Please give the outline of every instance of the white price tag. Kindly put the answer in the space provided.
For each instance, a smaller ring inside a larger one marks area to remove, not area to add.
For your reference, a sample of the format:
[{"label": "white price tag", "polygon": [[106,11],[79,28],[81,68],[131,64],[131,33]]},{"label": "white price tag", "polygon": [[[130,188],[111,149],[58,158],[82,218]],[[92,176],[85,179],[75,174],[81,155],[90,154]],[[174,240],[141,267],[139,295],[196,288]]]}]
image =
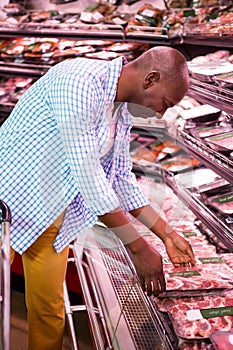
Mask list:
[{"label": "white price tag", "polygon": [[154,16],[154,11],[147,9],[145,9],[144,11],[143,9],[143,12],[140,13],[145,16],[152,17]]},{"label": "white price tag", "polygon": [[126,22],[125,21],[118,17],[117,17],[113,19],[113,22],[117,25],[122,25]]},{"label": "white price tag", "polygon": [[90,12],[81,12],[80,19],[80,20],[91,22],[92,18],[92,13]]},{"label": "white price tag", "polygon": [[103,19],[103,15],[101,13],[97,12],[95,12],[92,17],[94,17],[92,18],[96,21],[99,21],[102,17]]},{"label": "white price tag", "polygon": [[187,310],[186,313],[187,317],[189,321],[193,321],[203,319],[203,317],[199,309],[194,309],[196,310]]}]

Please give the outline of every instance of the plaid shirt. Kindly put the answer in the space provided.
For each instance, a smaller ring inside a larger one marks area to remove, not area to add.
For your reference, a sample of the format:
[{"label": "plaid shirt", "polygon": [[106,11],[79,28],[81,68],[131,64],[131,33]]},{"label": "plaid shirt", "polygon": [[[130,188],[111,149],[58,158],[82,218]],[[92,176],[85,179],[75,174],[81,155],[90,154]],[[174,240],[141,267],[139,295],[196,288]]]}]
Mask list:
[{"label": "plaid shirt", "polygon": [[78,58],[70,60],[66,60],[52,67],[48,72],[29,88],[17,104],[11,114],[0,129],[0,142],[1,146],[0,163],[0,175],[1,181],[0,196],[11,208],[13,220],[11,227],[11,245],[18,253],[23,253],[66,208],[64,221],[53,245],[58,253],[68,244],[76,238],[80,232],[92,226],[96,223],[98,215],[102,215],[113,210],[120,205],[125,212],[147,204],[147,200],[137,184],[135,177],[131,171],[132,165],[129,153],[129,140],[133,119],[124,104],[120,107],[115,125],[115,136],[112,147],[108,148],[107,154],[101,155],[109,139],[110,123],[106,111],[115,99],[117,84],[123,62],[122,58],[117,58],[109,62]]}]

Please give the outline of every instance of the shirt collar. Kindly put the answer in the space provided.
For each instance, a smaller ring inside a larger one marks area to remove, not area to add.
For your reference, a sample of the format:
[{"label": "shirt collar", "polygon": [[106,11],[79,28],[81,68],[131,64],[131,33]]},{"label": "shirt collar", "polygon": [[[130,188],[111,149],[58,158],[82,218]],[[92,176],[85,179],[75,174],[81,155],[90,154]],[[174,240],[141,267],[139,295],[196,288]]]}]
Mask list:
[{"label": "shirt collar", "polygon": [[121,71],[123,65],[127,64],[129,62],[123,57],[119,57],[109,62],[109,67],[108,72],[109,72],[106,83],[106,92],[107,102],[110,103],[114,102],[115,96],[116,96],[118,79],[119,79]]}]

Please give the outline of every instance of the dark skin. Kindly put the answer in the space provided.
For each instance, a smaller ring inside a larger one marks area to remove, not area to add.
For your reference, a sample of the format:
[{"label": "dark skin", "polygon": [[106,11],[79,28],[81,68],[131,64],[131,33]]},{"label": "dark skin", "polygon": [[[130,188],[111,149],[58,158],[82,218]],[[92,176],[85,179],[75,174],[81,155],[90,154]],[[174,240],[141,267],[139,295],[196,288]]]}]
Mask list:
[{"label": "dark skin", "polygon": [[[122,69],[118,84],[115,102],[126,102],[146,107],[157,113],[162,117],[166,110],[179,102],[183,97],[187,91],[189,84],[189,79],[187,67],[185,60],[176,50],[168,48],[154,48],[152,57],[150,53],[127,64]],[[166,291],[166,284],[163,271],[162,258],[158,251],[147,243],[147,242],[136,230],[120,207],[111,212],[99,217],[99,219],[117,235],[131,252],[133,262],[143,290],[149,295],[157,295]],[[156,212],[151,205],[149,205],[130,211],[130,214],[147,227],[156,235],[161,239],[164,244],[169,257],[175,267],[195,265],[195,258],[192,249],[188,242],[177,234]],[[174,77],[173,81],[165,77],[169,75],[169,68],[166,75],[166,67],[158,68],[161,62],[167,62]],[[146,113],[144,117],[152,116]],[[157,54],[160,59],[156,62]],[[154,58],[155,63],[150,59]],[[142,113],[140,109],[140,117]]]}]

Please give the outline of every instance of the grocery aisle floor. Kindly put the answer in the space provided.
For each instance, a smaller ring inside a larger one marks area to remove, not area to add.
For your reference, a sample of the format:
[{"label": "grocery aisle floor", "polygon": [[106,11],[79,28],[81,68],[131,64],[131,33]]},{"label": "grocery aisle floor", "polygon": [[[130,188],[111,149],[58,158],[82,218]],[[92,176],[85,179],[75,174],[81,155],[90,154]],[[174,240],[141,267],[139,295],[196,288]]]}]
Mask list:
[{"label": "grocery aisle floor", "polygon": [[[25,303],[24,296],[25,298],[24,292],[17,290],[12,289],[11,294],[11,332],[10,336],[11,342],[10,350],[27,350],[27,332],[26,309]],[[74,314],[74,322],[76,326],[77,324],[76,330],[78,333],[78,343],[80,350],[93,350],[93,347],[88,327],[88,324],[85,312],[79,312]],[[70,338],[68,334],[68,326],[66,329],[63,345],[63,350],[72,350]]]}]

